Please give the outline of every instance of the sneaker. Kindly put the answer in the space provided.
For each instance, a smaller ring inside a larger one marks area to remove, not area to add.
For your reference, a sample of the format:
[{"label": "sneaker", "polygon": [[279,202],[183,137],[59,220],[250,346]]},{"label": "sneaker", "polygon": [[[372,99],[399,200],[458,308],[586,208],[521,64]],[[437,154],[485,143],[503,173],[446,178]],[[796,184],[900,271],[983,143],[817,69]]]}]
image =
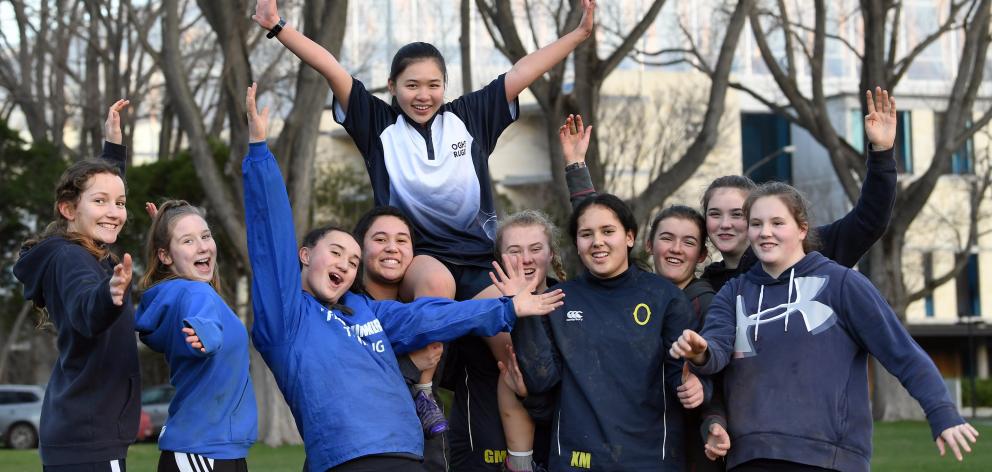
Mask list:
[{"label": "sneaker", "polygon": [[[548,472],[548,469],[542,466],[536,462],[532,460],[531,463],[531,467],[530,471],[535,472]],[[502,472],[521,472],[516,469],[511,468],[509,465],[509,456],[507,456],[502,465]]]},{"label": "sneaker", "polygon": [[432,438],[444,432],[448,429],[448,423],[443,413],[442,409],[435,400],[432,395],[424,391],[418,391],[414,399],[417,413],[422,425],[424,433],[428,438]]}]

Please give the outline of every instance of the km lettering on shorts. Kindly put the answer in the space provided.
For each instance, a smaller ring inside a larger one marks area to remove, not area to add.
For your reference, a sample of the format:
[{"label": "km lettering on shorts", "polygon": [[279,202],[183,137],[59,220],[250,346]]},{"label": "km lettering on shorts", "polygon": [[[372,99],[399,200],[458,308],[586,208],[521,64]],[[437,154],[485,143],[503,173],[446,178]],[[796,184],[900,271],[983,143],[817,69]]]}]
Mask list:
[{"label": "km lettering on shorts", "polygon": [[577,451],[572,451],[570,465],[570,467],[577,468],[591,469],[591,453],[587,452]]},{"label": "km lettering on shorts", "polygon": [[504,462],[507,455],[507,450],[498,450],[486,449],[483,454],[484,460],[487,464],[501,464]]}]

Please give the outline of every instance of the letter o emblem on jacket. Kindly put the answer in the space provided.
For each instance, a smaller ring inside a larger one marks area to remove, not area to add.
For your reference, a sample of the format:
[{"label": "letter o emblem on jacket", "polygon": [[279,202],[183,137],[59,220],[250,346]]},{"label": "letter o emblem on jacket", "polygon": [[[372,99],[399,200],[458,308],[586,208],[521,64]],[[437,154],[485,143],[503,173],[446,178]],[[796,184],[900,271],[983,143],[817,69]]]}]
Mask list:
[{"label": "letter o emblem on jacket", "polygon": [[[645,326],[649,322],[651,315],[651,310],[649,306],[643,303],[639,303],[635,308],[633,312],[633,318],[636,323],[641,326]],[[646,313],[642,321],[639,315],[642,308]]]}]

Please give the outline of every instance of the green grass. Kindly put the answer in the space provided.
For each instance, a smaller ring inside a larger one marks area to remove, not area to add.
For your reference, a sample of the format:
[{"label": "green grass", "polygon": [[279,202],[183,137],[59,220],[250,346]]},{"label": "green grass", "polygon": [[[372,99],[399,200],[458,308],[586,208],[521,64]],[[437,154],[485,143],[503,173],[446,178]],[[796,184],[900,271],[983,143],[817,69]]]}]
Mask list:
[{"label": "green grass", "polygon": [[[872,467],[872,471],[930,471],[939,472],[962,471],[992,471],[992,421],[981,420],[974,423],[982,436],[973,453],[966,455],[965,462],[959,463],[951,457],[940,457],[934,444],[930,439],[929,427],[922,422],[876,423],[874,439],[875,452]],[[270,472],[300,472],[305,454],[301,446],[291,446],[275,448],[258,445],[251,449],[248,461],[251,470]],[[0,451],[0,472],[17,472],[41,470],[37,451],[14,451],[5,449]],[[130,447],[128,458],[128,469],[133,472],[151,471],[156,469],[159,452],[154,443],[144,443]]]}]

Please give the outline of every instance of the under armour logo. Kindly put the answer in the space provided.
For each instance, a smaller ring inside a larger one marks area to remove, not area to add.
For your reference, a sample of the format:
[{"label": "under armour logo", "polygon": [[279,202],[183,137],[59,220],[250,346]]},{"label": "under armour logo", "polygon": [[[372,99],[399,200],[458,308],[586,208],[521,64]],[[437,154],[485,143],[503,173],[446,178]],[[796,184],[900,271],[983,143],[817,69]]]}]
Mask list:
[{"label": "under armour logo", "polygon": [[583,320],[582,311],[574,310],[572,311],[568,311],[566,314],[566,321],[581,321]]},{"label": "under armour logo", "polygon": [[[788,322],[791,315],[797,312],[802,316],[806,330],[813,335],[819,334],[833,326],[836,321],[836,316],[832,308],[824,304],[813,300],[823,289],[827,282],[827,277],[797,277],[793,284],[796,301],[789,300],[785,303],[762,310],[752,315],[748,315],[744,306],[743,297],[738,295],[736,301],[736,311],[737,327],[734,353],[734,357],[748,357],[756,355],[754,348],[754,339],[747,335],[750,327],[757,330],[758,326],[784,319],[784,330],[788,332]],[[779,310],[783,312],[770,316],[766,315]]]}]

